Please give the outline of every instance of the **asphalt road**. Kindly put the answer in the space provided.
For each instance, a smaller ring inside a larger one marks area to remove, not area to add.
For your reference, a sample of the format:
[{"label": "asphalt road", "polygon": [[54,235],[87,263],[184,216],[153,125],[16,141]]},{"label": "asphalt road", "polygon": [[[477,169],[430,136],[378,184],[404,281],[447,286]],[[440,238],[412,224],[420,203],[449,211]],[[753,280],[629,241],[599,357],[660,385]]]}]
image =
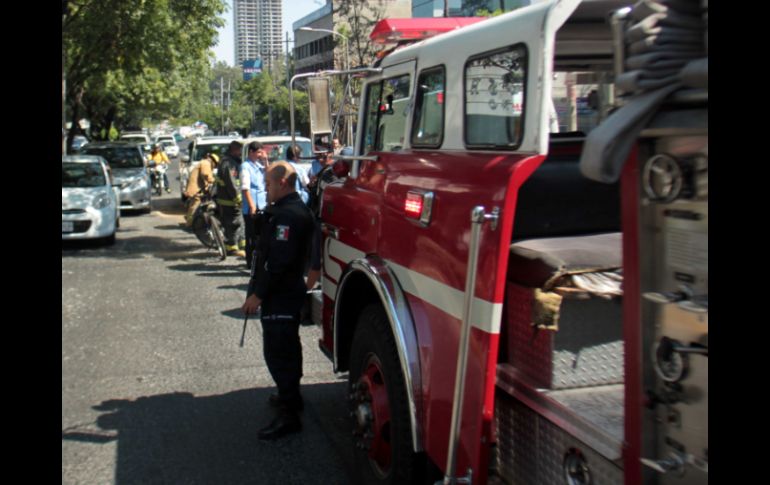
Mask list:
[{"label": "asphalt road", "polygon": [[303,393],[305,400],[302,432],[273,443],[258,441],[257,430],[270,421],[274,413],[266,402],[274,386],[262,357],[261,329],[257,320],[249,321],[244,348],[239,348],[243,319],[240,309],[249,277],[242,260],[231,257],[222,262],[177,224],[183,221],[183,207],[178,194],[177,161],[173,161],[169,176],[173,193],[154,199],[151,215],[123,215],[115,246],[104,247],[83,243],[62,244],[62,484],[177,484],[353,484],[351,431],[346,404],[346,375],[334,375],[331,362],[317,349],[321,331],[313,325],[301,327],[304,361]]}]

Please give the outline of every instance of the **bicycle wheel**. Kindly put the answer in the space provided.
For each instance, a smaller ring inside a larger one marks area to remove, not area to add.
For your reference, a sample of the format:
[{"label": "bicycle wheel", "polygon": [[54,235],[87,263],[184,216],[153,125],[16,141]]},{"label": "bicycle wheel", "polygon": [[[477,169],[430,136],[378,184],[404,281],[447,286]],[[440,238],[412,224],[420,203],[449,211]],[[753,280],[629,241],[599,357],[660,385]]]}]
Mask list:
[{"label": "bicycle wheel", "polygon": [[206,247],[212,249],[216,248],[217,244],[213,237],[208,220],[205,214],[205,209],[196,210],[193,216],[192,228],[193,232],[202,244]]},{"label": "bicycle wheel", "polygon": [[218,252],[220,260],[225,260],[227,255],[224,236],[221,224],[217,218],[213,215],[209,213],[209,224],[213,237],[216,242],[216,248]]}]

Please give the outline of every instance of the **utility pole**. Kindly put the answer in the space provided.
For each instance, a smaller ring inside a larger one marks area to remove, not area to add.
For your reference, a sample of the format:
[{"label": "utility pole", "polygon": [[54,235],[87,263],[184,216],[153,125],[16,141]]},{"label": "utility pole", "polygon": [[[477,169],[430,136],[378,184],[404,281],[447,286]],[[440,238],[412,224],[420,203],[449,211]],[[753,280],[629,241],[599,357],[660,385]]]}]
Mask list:
[{"label": "utility pole", "polygon": [[290,88],[290,83],[291,75],[289,67],[289,35],[288,30],[286,33],[285,31],[286,54],[285,52],[286,68],[287,88]]},{"label": "utility pole", "polygon": [[221,75],[220,80],[220,97],[221,119],[221,127],[220,134],[224,136],[224,97],[223,82],[223,78]]},{"label": "utility pole", "polygon": [[231,96],[231,79],[229,79],[228,82],[227,112],[228,132],[231,131],[230,128],[230,116]]}]

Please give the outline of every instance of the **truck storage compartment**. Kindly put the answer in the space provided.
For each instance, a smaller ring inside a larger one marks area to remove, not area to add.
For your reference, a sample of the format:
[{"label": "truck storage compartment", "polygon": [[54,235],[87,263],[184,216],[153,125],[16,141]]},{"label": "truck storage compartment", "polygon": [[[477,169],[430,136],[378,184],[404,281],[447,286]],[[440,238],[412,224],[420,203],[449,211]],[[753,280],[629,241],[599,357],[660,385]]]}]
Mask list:
[{"label": "truck storage compartment", "polygon": [[596,235],[528,240],[512,244],[506,295],[507,309],[507,348],[508,362],[521,371],[539,388],[556,389],[623,383],[623,356],[620,275],[621,233]]},{"label": "truck storage compartment", "polygon": [[[499,386],[507,392],[496,392],[495,415],[495,424],[497,432],[497,444],[494,450],[493,472],[502,482],[513,485],[562,485],[566,483],[565,466],[572,466],[575,473],[573,483],[590,483],[594,485],[615,485],[623,483],[622,455],[623,431],[622,398],[624,386],[601,386],[597,392],[589,392],[589,388],[569,391],[554,391],[558,393],[581,393],[580,399],[568,398],[563,400],[573,406],[581,404],[586,415],[576,413],[550,397],[543,395],[527,396],[520,385],[514,386],[513,369],[506,364],[501,364],[498,374]],[[599,417],[603,426],[599,426],[585,418]]]},{"label": "truck storage compartment", "polygon": [[519,191],[509,259],[497,383],[495,416],[497,435],[495,473],[505,482],[513,484],[565,484],[565,463],[577,470],[586,466],[593,484],[616,484],[622,482],[622,448],[624,432],[624,375],[622,315],[622,236],[620,232],[619,186],[595,183],[584,178],[579,170],[580,143],[563,141],[552,143],[550,155]]},{"label": "truck storage compartment", "polygon": [[539,388],[558,389],[621,383],[623,379],[622,320],[620,299],[622,276],[622,243],[619,212],[619,184],[607,185],[588,180],[580,174],[579,161],[582,143],[569,140],[551,142],[550,155],[523,185],[518,194],[507,276],[505,324],[503,330],[504,360],[522,372]]}]

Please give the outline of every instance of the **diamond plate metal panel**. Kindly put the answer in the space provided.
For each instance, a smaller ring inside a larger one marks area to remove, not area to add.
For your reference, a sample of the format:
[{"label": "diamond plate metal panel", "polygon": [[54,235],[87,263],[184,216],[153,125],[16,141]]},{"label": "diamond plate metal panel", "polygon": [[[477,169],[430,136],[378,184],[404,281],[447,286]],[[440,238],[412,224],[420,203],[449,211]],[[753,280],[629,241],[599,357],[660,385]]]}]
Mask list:
[{"label": "diamond plate metal panel", "polygon": [[514,485],[528,485],[536,477],[537,459],[537,449],[535,445],[537,438],[537,425],[534,414],[515,400],[506,395],[499,395],[496,400],[496,416],[498,437],[497,454],[497,473],[505,482]]},{"label": "diamond plate metal panel", "polygon": [[622,307],[620,299],[607,300],[600,298],[593,298],[589,300],[564,300],[562,304],[559,330],[555,333],[553,341],[553,362],[552,389],[561,389],[623,383],[623,374]]},{"label": "diamond plate metal panel", "polygon": [[507,291],[508,352],[510,363],[529,378],[535,386],[548,389],[565,389],[623,383],[622,303],[620,299],[607,300],[599,298],[587,300],[575,300],[563,299],[557,332],[533,328],[531,319],[533,296],[533,290],[509,283]]},{"label": "diamond plate metal panel", "polygon": [[496,399],[496,419],[498,435],[496,470],[498,475],[507,483],[514,485],[562,485],[566,483],[563,473],[563,463],[565,455],[573,448],[579,450],[585,458],[592,478],[591,485],[618,485],[623,483],[623,472],[621,466],[604,458],[598,453],[562,430],[517,400],[500,393]]}]

